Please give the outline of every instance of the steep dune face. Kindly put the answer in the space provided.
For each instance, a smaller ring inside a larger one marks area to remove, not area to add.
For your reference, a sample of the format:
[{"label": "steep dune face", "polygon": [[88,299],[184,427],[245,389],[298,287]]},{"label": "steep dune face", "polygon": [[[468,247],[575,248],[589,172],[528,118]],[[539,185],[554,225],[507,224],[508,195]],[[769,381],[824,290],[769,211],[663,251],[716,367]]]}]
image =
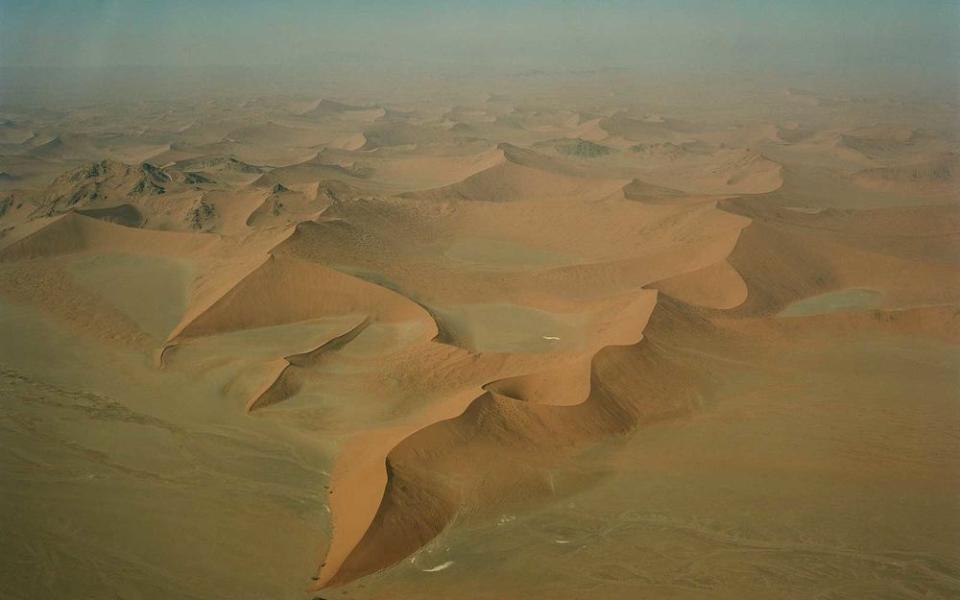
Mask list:
[{"label": "steep dune face", "polygon": [[57,318],[63,328],[148,353],[159,345],[185,310],[192,282],[193,264],[191,257],[209,251],[214,240],[173,232],[144,231],[72,213],[55,218],[36,231],[0,250],[0,277],[3,281],[3,296],[17,302],[30,301]]},{"label": "steep dune face", "polygon": [[746,301],[748,294],[747,287],[742,277],[727,261],[722,261],[692,272],[680,275],[652,284],[651,287],[687,304],[717,309],[732,309]]},{"label": "steep dune face", "polygon": [[59,217],[52,223],[4,248],[2,256],[6,260],[16,260],[63,254],[85,249],[89,243],[87,221],[77,216],[71,215],[65,215]]},{"label": "steep dune face", "polygon": [[35,273],[36,265],[4,265],[0,272],[0,300],[17,304],[28,304],[50,316],[62,329],[121,348],[148,353],[157,341],[141,327],[136,320],[110,303],[108,295],[79,284],[69,270],[60,265],[50,264],[44,265],[42,274]]},{"label": "steep dune face", "polygon": [[[387,485],[378,512],[366,533],[328,584],[334,585],[345,583],[399,561],[437,535],[454,518],[459,507],[509,501],[513,498],[547,493],[539,472],[598,438],[628,432],[640,424],[687,413],[696,402],[696,391],[683,389],[688,368],[657,349],[654,339],[678,327],[705,326],[704,322],[671,315],[671,309],[658,306],[645,333],[646,340],[635,345],[608,347],[595,356],[586,377],[588,394],[573,406],[553,406],[553,402],[535,403],[490,390],[473,400],[460,416],[422,429],[394,448],[387,457]],[[549,394],[552,379],[525,379],[528,397]],[[514,385],[490,384],[497,389],[519,391]]]},{"label": "steep dune face", "polygon": [[429,316],[416,305],[397,294],[316,264],[271,256],[261,267],[249,275],[213,305],[181,330],[177,339],[201,336],[242,329],[272,326],[325,316],[363,311],[372,317],[388,321],[413,319],[432,322]]},{"label": "steep dune face", "polygon": [[247,227],[258,228],[296,225],[296,223],[317,219],[349,186],[335,182],[321,182],[314,186],[306,186],[298,190],[292,190],[281,184],[275,184],[258,207],[251,212],[244,222]]},{"label": "steep dune face", "polygon": [[81,215],[129,227],[141,227],[144,223],[144,217],[140,210],[130,204],[121,204],[109,208],[77,209],[76,212]]},{"label": "steep dune face", "polygon": [[9,261],[52,257],[83,251],[107,252],[112,251],[129,251],[176,255],[192,253],[209,246],[214,240],[178,232],[145,232],[109,222],[109,219],[96,218],[77,212],[62,215],[44,223],[40,229],[0,249],[0,260]]},{"label": "steep dune face", "polygon": [[590,388],[590,369],[591,361],[587,358],[578,358],[564,362],[545,370],[498,380],[485,385],[485,389],[498,395],[512,398],[529,403],[565,406],[580,404],[588,395]]},{"label": "steep dune face", "polygon": [[782,185],[781,166],[758,153],[753,153],[748,150],[739,155],[734,155],[712,171],[715,176],[722,179],[724,184],[735,188],[742,193],[759,193],[768,192],[776,189]]},{"label": "steep dune face", "polygon": [[926,209],[879,209],[860,211],[805,213],[787,210],[765,209],[756,202],[729,204],[729,209],[751,215],[754,224],[744,230],[736,251],[730,257],[730,263],[749,283],[749,292],[745,302],[738,310],[748,314],[770,314],[778,311],[794,300],[838,289],[859,288],[875,289],[886,293],[886,304],[891,307],[948,303],[958,291],[954,262],[942,260],[956,253],[959,245],[956,207],[933,207]]},{"label": "steep dune face", "polygon": [[633,200],[656,201],[673,201],[686,195],[681,191],[652,184],[643,181],[639,179],[635,179],[621,189],[625,198]]}]

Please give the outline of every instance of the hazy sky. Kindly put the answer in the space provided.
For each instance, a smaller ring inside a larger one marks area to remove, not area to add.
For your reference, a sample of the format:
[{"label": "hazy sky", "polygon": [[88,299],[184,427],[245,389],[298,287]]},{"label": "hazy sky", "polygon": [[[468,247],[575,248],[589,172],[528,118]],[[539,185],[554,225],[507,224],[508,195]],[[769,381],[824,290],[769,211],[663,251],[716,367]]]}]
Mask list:
[{"label": "hazy sky", "polygon": [[960,54],[960,3],[956,0],[716,0],[705,1],[627,0],[415,0],[213,1],[203,0],[0,0],[0,65],[61,66],[120,65],[307,65],[342,60],[409,63],[426,67],[448,65],[538,68],[654,67],[684,69],[731,68],[853,70],[917,70],[937,76],[955,77]]}]

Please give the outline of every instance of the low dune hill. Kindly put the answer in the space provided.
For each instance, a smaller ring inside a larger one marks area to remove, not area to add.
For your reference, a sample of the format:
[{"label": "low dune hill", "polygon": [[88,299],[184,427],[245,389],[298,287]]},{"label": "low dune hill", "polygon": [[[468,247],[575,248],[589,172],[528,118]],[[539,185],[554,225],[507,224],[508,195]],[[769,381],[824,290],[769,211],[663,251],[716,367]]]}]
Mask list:
[{"label": "low dune hill", "polygon": [[434,191],[416,193],[416,197],[424,198],[432,197],[439,199],[452,198],[477,201],[504,202],[576,197],[583,194],[594,193],[597,199],[611,193],[619,187],[622,182],[612,181],[598,186],[593,182],[556,173],[548,173],[507,160],[463,181]]},{"label": "low dune hill", "polygon": [[375,106],[360,106],[323,98],[312,104],[306,111],[299,113],[301,117],[312,119],[319,119],[334,118],[353,121],[366,122],[372,122],[385,116],[386,112],[383,107]]}]

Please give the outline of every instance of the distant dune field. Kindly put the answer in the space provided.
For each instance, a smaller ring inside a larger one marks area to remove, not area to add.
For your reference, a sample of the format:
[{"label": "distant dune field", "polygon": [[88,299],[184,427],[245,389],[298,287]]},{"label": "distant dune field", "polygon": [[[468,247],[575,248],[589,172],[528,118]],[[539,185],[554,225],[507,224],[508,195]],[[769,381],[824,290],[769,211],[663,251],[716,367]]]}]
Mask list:
[{"label": "distant dune field", "polygon": [[441,79],[417,83],[416,91],[343,87],[337,94],[284,93],[136,101],[58,108],[0,105],[0,514],[6,557],[0,564],[0,594],[6,598],[458,599],[943,598],[960,596],[960,540],[957,369],[960,364],[960,222],[955,105],[768,87],[732,99],[674,87],[644,94],[615,77],[570,75],[558,86],[531,75],[460,88]]}]

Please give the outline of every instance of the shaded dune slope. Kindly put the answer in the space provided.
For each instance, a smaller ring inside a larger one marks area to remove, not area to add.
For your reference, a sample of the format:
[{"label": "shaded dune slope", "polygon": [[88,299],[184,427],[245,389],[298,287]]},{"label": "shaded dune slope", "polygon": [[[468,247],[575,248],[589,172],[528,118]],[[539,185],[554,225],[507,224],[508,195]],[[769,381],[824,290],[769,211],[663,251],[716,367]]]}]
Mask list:
[{"label": "shaded dune slope", "polygon": [[573,198],[588,199],[599,199],[618,191],[626,182],[618,180],[609,180],[586,177],[571,173],[530,151],[523,151],[501,143],[499,149],[503,158],[494,165],[459,182],[436,189],[405,194],[405,197],[434,200],[456,200],[502,202]]},{"label": "shaded dune slope", "polygon": [[286,257],[281,258],[271,255],[263,265],[251,273],[207,309],[182,328],[175,340],[239,330],[271,326],[342,314],[365,313],[371,318],[387,321],[398,320],[420,320],[433,326],[431,337],[436,334],[435,325],[429,315],[419,306],[394,292],[317,264]]},{"label": "shaded dune slope", "polygon": [[[955,209],[891,209],[843,214],[811,214],[764,208],[761,203],[744,200],[724,203],[725,210],[752,218],[727,258],[650,285],[663,292],[643,330],[643,339],[606,346],[585,362],[574,362],[490,382],[460,415],[423,427],[392,448],[386,456],[386,485],[377,512],[362,538],[335,569],[321,568],[319,586],[339,586],[398,562],[434,538],[461,513],[550,493],[544,474],[552,462],[606,436],[628,433],[643,423],[685,414],[697,406],[711,375],[700,368],[696,356],[678,349],[706,336],[725,336],[728,332],[769,328],[784,336],[794,325],[766,319],[794,300],[852,285],[873,285],[887,289],[896,302],[927,304],[958,297],[957,265],[936,264],[944,243],[956,244]],[[937,336],[955,340],[960,320],[955,306],[894,306],[877,310],[811,317],[835,327],[880,327],[903,331],[934,331],[938,320],[946,327]],[[945,239],[928,248],[924,236],[910,234],[911,228],[927,231],[927,219],[939,220]],[[901,240],[890,253],[877,253],[865,231]],[[932,284],[910,286],[919,269],[925,271],[920,279],[927,282],[949,281],[945,290]]]},{"label": "shaded dune slope", "polygon": [[521,494],[546,492],[541,469],[603,436],[626,433],[642,423],[686,413],[696,402],[696,390],[684,389],[689,368],[656,343],[660,337],[681,328],[710,327],[706,321],[683,314],[674,302],[659,302],[646,329],[644,341],[631,345],[606,347],[594,357],[586,374],[589,392],[578,404],[563,407],[537,401],[556,383],[549,377],[531,377],[491,383],[483,394],[474,399],[460,416],[422,428],[391,450],[386,459],[387,485],[377,513],[365,534],[334,575],[322,583],[333,586],[346,583],[402,560],[441,532],[464,506],[483,506],[517,499]]},{"label": "shaded dune slope", "polygon": [[[334,479],[334,537],[318,576],[317,588],[341,585],[401,560],[442,531],[463,507],[472,510],[502,501],[505,495],[542,484],[537,482],[544,463],[608,435],[630,431],[641,423],[686,412],[693,400],[685,393],[671,393],[677,383],[689,380],[671,358],[659,355],[652,346],[640,341],[647,327],[667,330],[710,325],[683,312],[673,300],[659,306],[650,291],[642,311],[622,311],[621,318],[589,353],[559,361],[555,359],[508,377],[487,382],[479,394],[465,395],[449,404],[452,416],[418,427],[405,436],[391,435],[400,443],[388,444],[391,434],[379,440],[386,453],[366,459],[367,476],[350,475]],[[342,498],[371,497],[378,498],[368,519],[356,505],[344,506]],[[723,258],[731,246],[722,243],[710,252]],[[480,460],[491,453],[503,460]],[[483,464],[500,465],[496,470],[486,469]]]},{"label": "shaded dune slope", "polygon": [[796,300],[835,290],[856,287],[875,289],[885,293],[890,308],[951,303],[960,290],[956,263],[945,262],[944,257],[957,256],[960,251],[960,209],[953,207],[896,208],[855,211],[826,211],[810,214],[785,209],[765,208],[761,202],[740,200],[723,204],[726,210],[749,216],[754,221],[743,232],[729,262],[751,285],[744,303],[736,309],[737,316],[761,316],[774,314]]},{"label": "shaded dune slope", "polygon": [[164,231],[148,231],[123,226],[95,216],[86,215],[76,212],[69,212],[52,220],[36,231],[0,249],[0,261],[12,261],[45,258],[85,251],[118,251],[145,252],[170,255],[190,253],[211,245],[216,240],[211,237]]}]

